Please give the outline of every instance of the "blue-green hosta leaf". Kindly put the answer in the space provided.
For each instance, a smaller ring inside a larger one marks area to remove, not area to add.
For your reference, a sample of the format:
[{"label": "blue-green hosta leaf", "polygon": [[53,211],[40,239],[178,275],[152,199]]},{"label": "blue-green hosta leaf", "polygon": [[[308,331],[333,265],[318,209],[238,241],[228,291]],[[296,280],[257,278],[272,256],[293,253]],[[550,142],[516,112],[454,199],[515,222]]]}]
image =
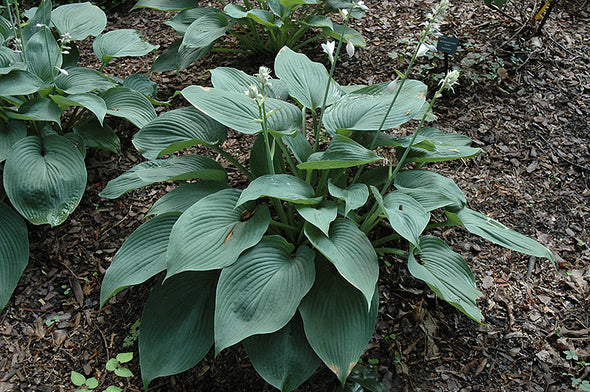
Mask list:
[{"label": "blue-green hosta leaf", "polygon": [[[389,95],[346,95],[327,109],[323,121],[327,131],[331,134],[335,134],[338,129],[365,131],[377,131],[390,106],[393,96]],[[421,109],[425,101],[426,87],[423,83],[418,82],[414,83],[405,83],[383,126],[383,130],[396,127],[412,119],[415,112]]]},{"label": "blue-green hosta leaf", "polygon": [[[259,133],[256,138],[250,150],[249,165],[250,170],[254,178],[273,173],[269,164],[267,157],[267,152],[265,140],[263,133]],[[281,166],[282,160],[281,152],[279,148],[274,148],[274,154],[272,162],[272,166],[274,167],[274,173],[281,172],[282,170]],[[268,137],[270,146],[274,146],[275,140],[270,134]]]},{"label": "blue-green hosta leaf", "polygon": [[208,13],[198,18],[190,24],[185,33],[181,46],[181,48],[185,47],[194,48],[206,48],[213,44],[217,39],[225,35],[225,34],[232,26],[225,15],[220,11],[213,13]]},{"label": "blue-green hosta leaf", "polygon": [[55,102],[48,98],[42,98],[38,97],[27,101],[19,107],[18,113],[10,112],[6,112],[7,116],[15,119],[37,121],[51,121],[60,124],[60,120],[62,111],[58,105]]},{"label": "blue-green hosta leaf", "polygon": [[123,87],[127,87],[133,90],[141,93],[149,97],[155,98],[157,94],[157,84],[154,82],[147,76],[143,74],[132,74],[125,78],[123,83]]},{"label": "blue-green hosta leaf", "polygon": [[24,53],[28,67],[28,71],[34,74],[47,83],[52,83],[54,76],[58,72],[56,67],[61,67],[63,61],[59,45],[54,38],[51,32],[48,28],[44,28],[32,36],[25,45]]},{"label": "blue-green hosta leaf", "polygon": [[90,36],[97,36],[103,31],[107,23],[107,19],[105,13],[97,6],[93,5],[88,2],[83,3],[78,3],[62,5],[53,10],[51,16],[52,22],[62,36],[67,33],[72,40],[82,40]]},{"label": "blue-green hosta leaf", "polygon": [[25,223],[21,216],[0,200],[0,312],[1,312],[11,296],[28,262],[29,256],[29,248],[28,231]]},{"label": "blue-green hosta leaf", "polygon": [[342,33],[344,32],[343,39],[345,43],[351,42],[355,46],[362,47],[366,47],[366,42],[364,38],[361,33],[354,29],[350,27],[337,24],[334,22],[332,28],[326,27],[323,28],[323,34],[331,37],[338,40],[342,37]]},{"label": "blue-green hosta leaf", "polygon": [[158,159],[150,161],[142,162],[118,177],[110,181],[100,194],[101,197],[112,199],[116,198],[129,191],[159,182],[164,181],[171,181],[193,179],[200,179],[218,181],[226,181],[226,174],[222,166],[217,162],[207,157],[192,155],[185,155],[178,157],[173,157],[166,159]]},{"label": "blue-green hosta leaf", "polygon": [[310,26],[317,27],[325,27],[329,29],[333,29],[333,24],[332,20],[325,16],[321,15],[311,15],[305,19],[303,23]]},{"label": "blue-green hosta leaf", "polygon": [[132,9],[133,10],[140,8],[149,8],[162,11],[179,11],[191,8],[197,7],[198,0],[139,0]]},{"label": "blue-green hosta leaf", "polygon": [[171,44],[172,45],[160,55],[157,58],[154,62],[151,69],[152,72],[163,72],[173,70],[179,71],[186,68],[195,61],[203,57],[212,47],[212,45],[200,48],[193,48],[185,46],[181,48],[182,40],[179,39]]},{"label": "blue-green hosta leaf", "polygon": [[114,58],[125,57],[134,57],[143,56],[158,48],[158,45],[154,46],[145,41],[138,31],[131,29],[120,29],[107,32],[98,36],[93,43],[93,50],[96,55],[103,63],[107,63]]},{"label": "blue-green hosta leaf", "polygon": [[307,161],[296,166],[300,169],[311,170],[318,169],[322,170],[331,169],[344,168],[362,165],[378,161],[383,159],[372,151],[364,147],[348,137],[336,133],[327,149],[322,152],[316,152],[309,156]]},{"label": "blue-green hosta leaf", "polygon": [[452,251],[446,243],[437,237],[429,236],[423,236],[420,241],[420,251],[416,247],[410,254],[408,260],[408,269],[413,276],[426,282],[431,289],[443,299],[473,319],[479,322],[483,322],[483,317],[476,304],[476,299],[483,295],[477,288],[474,277],[468,265],[460,255]]},{"label": "blue-green hosta leaf", "polygon": [[178,187],[169,192],[156,201],[152,207],[148,212],[147,215],[168,213],[169,212],[183,212],[204,197],[223,189],[229,188],[227,184],[223,182],[213,181],[200,181],[195,183],[189,183]]},{"label": "blue-green hosta leaf", "polygon": [[324,266],[318,266],[316,281],[312,289],[307,296],[303,299],[299,309],[303,320],[306,337],[316,353],[322,360],[336,375],[343,384],[362,354],[373,333],[379,304],[378,288],[374,286],[371,294],[372,300],[368,308],[366,297],[341,277]]},{"label": "blue-green hosta leaf", "polygon": [[466,204],[466,199],[459,187],[451,179],[432,171],[424,170],[406,170],[399,173],[394,180],[394,184],[396,189],[411,196],[419,202],[428,211],[451,205],[461,207]]},{"label": "blue-green hosta leaf", "polygon": [[213,322],[215,303],[215,290],[218,272],[187,272],[173,277],[156,286],[152,291],[144,307],[142,316],[138,342],[139,348],[141,373],[143,382],[146,387],[155,378],[179,373],[194,367],[207,353],[214,342],[214,331]]},{"label": "blue-green hosta leaf", "polygon": [[168,252],[168,277],[184,271],[198,271],[224,268],[234,263],[243,251],[255,245],[260,241],[267,229],[271,219],[269,209],[265,206],[257,206],[253,203],[246,203],[236,208],[236,203],[241,192],[235,189],[225,189],[204,197],[184,212],[172,231]]},{"label": "blue-green hosta leaf", "polygon": [[337,218],[338,208],[335,202],[328,201],[317,206],[296,205],[295,207],[298,213],[308,222],[318,228],[327,236],[329,235],[330,224]]},{"label": "blue-green hosta leaf", "polygon": [[[261,91],[262,87],[261,83],[256,76],[249,75],[242,71],[234,68],[226,67],[218,67],[210,71],[211,75],[211,81],[214,87],[222,90],[239,93],[243,93],[248,90],[250,85],[256,85],[259,91]],[[288,91],[284,81],[277,79],[271,79],[270,81],[271,85],[266,87],[265,93],[271,98],[286,100],[288,97]]]},{"label": "blue-green hosta leaf", "polygon": [[379,268],[376,254],[368,238],[354,223],[347,219],[339,217],[331,225],[329,236],[327,236],[314,226],[306,223],[304,227],[305,234],[315,248],[334,264],[340,274],[365,296],[365,306],[370,305],[379,274]]},{"label": "blue-green hosta leaf", "polygon": [[546,258],[553,262],[553,254],[545,247],[536,241],[530,238],[510,229],[485,215],[467,208],[463,208],[454,214],[447,211],[447,215],[452,218],[458,218],[468,231],[492,242],[512,250],[533,256]]},{"label": "blue-green hosta leaf", "polygon": [[100,125],[97,119],[90,119],[90,120],[73,128],[73,132],[81,136],[84,140],[85,145],[88,147],[97,148],[116,153],[121,153],[121,148],[120,139],[112,128],[107,124]]},{"label": "blue-green hosta leaf", "polygon": [[43,29],[46,29],[51,23],[52,2],[49,0],[42,0],[38,7],[34,7],[23,12],[24,16],[30,20],[21,26],[20,37],[23,43],[25,43],[35,34]]},{"label": "blue-green hosta leaf", "polygon": [[186,31],[191,24],[196,20],[204,16],[210,16],[218,14],[220,10],[213,8],[190,8],[182,11],[169,20],[163,23],[173,28],[181,35],[185,35]]},{"label": "blue-green hosta leaf", "polygon": [[275,333],[251,336],[243,341],[243,345],[256,371],[263,377],[265,381],[284,392],[292,391],[309,378],[317,368],[321,361],[310,346],[307,340],[300,315],[297,313],[286,326]]},{"label": "blue-green hosta leaf", "polygon": [[81,155],[84,160],[86,156],[86,146],[84,138],[80,135],[76,133],[72,132],[69,132],[62,135],[66,138],[76,146]]},{"label": "blue-green hosta leaf", "polygon": [[[445,133],[435,128],[427,128],[420,131],[419,136],[431,143],[433,148],[424,149],[419,146],[414,145],[410,151],[406,159],[409,162],[428,162],[443,161],[466,158],[470,158],[482,152],[482,149],[470,147],[471,139],[463,135]],[[402,153],[401,150],[397,153]]]},{"label": "blue-green hosta leaf", "polygon": [[264,197],[270,197],[298,204],[309,204],[311,205],[319,203],[322,199],[321,197],[314,197],[315,191],[310,185],[300,178],[286,174],[271,174],[256,178],[242,193],[236,205],[238,206],[249,201]]},{"label": "blue-green hosta leaf", "polygon": [[138,127],[141,128],[157,117],[156,113],[151,103],[143,94],[125,87],[115,87],[108,90],[101,95],[105,102],[107,107],[107,113],[114,116],[125,118]]},{"label": "blue-green hosta leaf", "polygon": [[355,210],[363,206],[367,202],[369,195],[369,191],[367,185],[363,184],[353,184],[345,189],[340,188],[333,184],[331,180],[328,180],[328,190],[330,194],[334,197],[345,201],[345,216],[347,216],[350,211]]},{"label": "blue-green hosta leaf", "polygon": [[11,49],[4,46],[0,46],[0,75],[4,75],[7,74],[13,70],[26,70],[27,66],[23,59],[22,54],[16,53]]},{"label": "blue-green hosta leaf", "polygon": [[308,141],[304,132],[299,131],[294,134],[290,136],[281,138],[281,141],[285,143],[289,148],[295,157],[298,163],[302,163],[306,161],[312,153],[312,148],[310,142]]},{"label": "blue-green hosta leaf", "polygon": [[2,44],[6,41],[14,37],[12,23],[4,17],[0,16],[0,45]]},{"label": "blue-green hosta leaf", "polygon": [[[197,86],[189,86],[182,90],[182,94],[192,105],[217,121],[235,130],[248,134],[253,134],[261,132],[262,128],[258,105],[254,100],[243,93],[230,92],[212,88]],[[275,111],[267,120],[268,128],[278,134],[291,135],[298,131],[301,125],[302,114],[298,107],[278,99],[266,98],[265,105],[267,113]]]},{"label": "blue-green hosta leaf", "polygon": [[386,215],[393,229],[399,234],[415,246],[419,247],[419,238],[428,223],[430,219],[430,213],[415,199],[410,195],[397,191],[389,192],[381,201],[379,191],[373,192]]},{"label": "blue-green hosta leaf", "polygon": [[94,94],[88,93],[82,93],[67,96],[55,95],[50,95],[50,98],[60,106],[62,110],[68,107],[74,106],[86,108],[87,109],[94,114],[101,125],[107,112],[107,108],[104,99]]},{"label": "blue-green hosta leaf", "polygon": [[36,75],[26,71],[18,70],[13,70],[6,74],[0,75],[0,91],[2,96],[9,96],[14,95],[14,96],[30,94],[34,93],[46,87],[46,83]]},{"label": "blue-green hosta leaf", "polygon": [[323,105],[326,88],[330,82],[330,87],[326,102],[326,107],[332,104],[340,98],[341,92],[339,85],[330,78],[325,66],[319,63],[313,62],[305,55],[297,53],[285,46],[279,52],[275,59],[275,71],[278,77],[286,83],[290,95],[302,105],[308,108],[315,109]]},{"label": "blue-green hosta leaf", "polygon": [[166,254],[171,230],[181,213],[167,213],[156,217],[147,221],[131,234],[119,249],[113,258],[102,281],[100,302],[102,307],[109,298],[126,287],[142,283],[166,269]]},{"label": "blue-green hosta leaf", "polygon": [[27,136],[27,129],[25,123],[21,121],[16,120],[12,120],[7,123],[0,119],[0,163],[6,160],[7,157],[12,146],[20,140]]},{"label": "blue-green hosta leaf", "polygon": [[301,300],[311,288],[315,279],[314,251],[303,245],[293,254],[295,247],[279,236],[266,236],[257,245],[243,253],[236,262],[222,270],[217,287],[215,315],[215,337],[216,353],[250,336],[275,332],[284,327],[295,314]]},{"label": "blue-green hosta leaf", "polygon": [[80,94],[113,87],[117,85],[117,81],[95,70],[81,67],[75,67],[67,69],[68,75],[62,74],[58,74],[55,79],[55,84],[57,88],[67,94]]},{"label": "blue-green hosta leaf", "polygon": [[60,225],[77,206],[85,190],[87,175],[84,160],[76,146],[65,137],[56,135],[49,135],[45,137],[31,136],[22,139],[13,146],[6,160],[3,175],[4,188],[15,209],[31,222],[38,225],[48,223],[53,226]]},{"label": "blue-green hosta leaf", "polygon": [[212,119],[193,107],[187,107],[166,112],[161,115],[144,126],[133,136],[133,143],[139,152],[148,159],[153,159],[188,147],[194,145],[202,144],[207,145],[217,145],[222,143],[226,139],[227,133],[226,127]]}]

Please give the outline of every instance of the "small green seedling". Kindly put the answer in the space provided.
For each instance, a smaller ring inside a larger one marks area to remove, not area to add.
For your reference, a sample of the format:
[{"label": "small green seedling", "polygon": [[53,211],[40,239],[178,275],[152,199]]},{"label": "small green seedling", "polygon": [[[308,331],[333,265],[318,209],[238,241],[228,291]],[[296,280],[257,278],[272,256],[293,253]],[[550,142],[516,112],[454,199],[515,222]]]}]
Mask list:
[{"label": "small green seedling", "polygon": [[122,353],[118,354],[115,358],[110,359],[106,364],[106,370],[110,371],[114,371],[117,376],[126,378],[134,375],[128,368],[121,366],[121,364],[131,361],[133,357],[132,351],[127,353]]},{"label": "small green seedling", "polygon": [[72,383],[78,387],[74,392],[90,392],[94,390],[98,385],[98,381],[95,377],[87,378],[83,375],[77,372],[72,371],[70,376]]},{"label": "small green seedling", "polygon": [[123,347],[127,348],[133,346],[133,345],[137,340],[139,333],[140,320],[138,319],[135,323],[131,325],[129,333],[124,339],[123,343]]}]

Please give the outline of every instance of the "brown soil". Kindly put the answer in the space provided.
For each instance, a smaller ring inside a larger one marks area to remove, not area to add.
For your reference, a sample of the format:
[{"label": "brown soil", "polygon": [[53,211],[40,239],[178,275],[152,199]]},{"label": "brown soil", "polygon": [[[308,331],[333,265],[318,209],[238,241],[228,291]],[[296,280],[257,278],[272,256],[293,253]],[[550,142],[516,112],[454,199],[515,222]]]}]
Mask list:
[{"label": "brown soil", "polygon": [[[590,11],[587,1],[561,1],[549,18],[540,36],[533,36],[533,25],[521,24],[484,6],[482,0],[455,2],[442,28],[443,34],[460,38],[461,50],[449,59],[451,64],[464,70],[458,86],[435,107],[438,128],[467,135],[486,152],[473,159],[437,165],[439,170],[452,177],[463,190],[471,207],[541,242],[555,253],[556,269],[548,262],[497,247],[457,229],[440,233],[468,262],[485,297],[479,303],[486,319],[484,326],[475,323],[436,297],[424,284],[410,277],[403,259],[387,258],[382,264],[380,287],[380,310],[375,333],[362,362],[376,365],[385,391],[572,391],[572,376],[590,380],[590,366],[567,358],[564,351],[575,350],[580,361],[590,362],[590,239],[589,235],[590,117]],[[112,298],[103,310],[99,311],[100,282],[111,258],[131,232],[141,224],[143,216],[155,200],[174,185],[168,184],[140,189],[111,202],[97,196],[106,183],[142,160],[129,141],[135,129],[123,122],[119,126],[124,152],[118,156],[90,150],[87,160],[89,175],[87,191],[78,209],[59,228],[31,227],[31,260],[0,320],[0,392],[16,391],[31,392],[74,391],[70,376],[72,370],[100,379],[99,391],[116,384],[128,391],[142,391],[136,343],[129,347],[122,346],[139,317],[151,284],[129,288]],[[336,78],[342,84],[357,83],[370,84],[392,80],[395,68],[405,69],[406,52],[414,49],[402,40],[416,37],[433,1],[365,1],[372,11],[356,26],[367,38],[368,46],[338,67]],[[156,380],[150,385],[150,391],[273,391],[256,373],[240,347],[225,350],[214,360],[211,352],[198,366],[180,375]],[[234,66],[251,73],[261,64],[259,59],[213,54],[177,75],[173,73],[151,75],[159,83],[161,99],[190,84],[209,84],[207,70],[219,66]],[[143,10],[109,14],[109,28],[137,28],[152,42],[167,46],[175,34],[162,23],[165,14]],[[125,380],[105,371],[105,363],[119,352],[135,351],[130,368],[136,376]],[[420,59],[413,77],[435,85],[445,63],[441,56]],[[134,72],[147,72],[151,59],[115,60],[105,71],[121,77]],[[335,377],[323,367],[298,391],[330,391],[336,384]],[[540,1],[511,1],[505,12],[518,19],[532,15]],[[251,140],[234,134],[226,143],[247,157]],[[306,51],[313,59],[326,62],[317,46]],[[98,67],[87,47],[85,63]],[[173,107],[186,105],[178,98],[173,99]]]}]

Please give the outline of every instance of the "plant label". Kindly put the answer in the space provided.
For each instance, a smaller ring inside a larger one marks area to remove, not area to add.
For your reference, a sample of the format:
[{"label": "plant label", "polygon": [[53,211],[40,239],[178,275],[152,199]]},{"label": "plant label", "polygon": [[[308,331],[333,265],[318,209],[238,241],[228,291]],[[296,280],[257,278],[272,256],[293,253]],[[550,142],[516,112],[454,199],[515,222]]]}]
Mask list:
[{"label": "plant label", "polygon": [[441,36],[438,41],[437,44],[437,50],[444,53],[449,54],[455,54],[457,51],[459,41],[456,37],[451,37]]}]

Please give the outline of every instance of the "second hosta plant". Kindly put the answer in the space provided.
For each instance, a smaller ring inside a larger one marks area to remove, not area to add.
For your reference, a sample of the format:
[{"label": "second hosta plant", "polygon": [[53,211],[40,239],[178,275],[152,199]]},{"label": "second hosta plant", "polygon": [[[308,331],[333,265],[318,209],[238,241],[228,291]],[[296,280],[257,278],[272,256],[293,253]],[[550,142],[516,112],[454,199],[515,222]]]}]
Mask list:
[{"label": "second hosta plant", "polygon": [[[343,383],[361,356],[373,332],[379,305],[378,281],[380,255],[393,254],[406,258],[410,273],[427,283],[439,296],[475,320],[483,320],[475,301],[481,294],[464,259],[439,238],[428,233],[442,226],[460,226],[497,244],[534,256],[551,258],[551,252],[534,241],[467,207],[464,195],[452,180],[426,168],[427,163],[472,157],[481,151],[465,136],[423,126],[431,114],[432,102],[426,102],[426,85],[416,80],[406,80],[369,86],[340,86],[322,65],[285,47],[277,55],[274,66],[275,80],[263,66],[255,77],[230,67],[211,70],[213,87],[189,86],[181,93],[192,106],[167,112],[143,127],[134,137],[134,144],[148,160],[108,183],[101,196],[113,199],[128,191],[161,181],[179,181],[181,185],[157,201],[148,214],[153,216],[131,235],[114,257],[102,284],[101,303],[122,289],[160,275],[143,310],[139,337],[140,365],[145,386],[157,377],[178,373],[195,366],[213,347],[216,353],[241,342],[256,369],[267,382],[284,391],[294,390],[324,362]],[[236,188],[227,182],[227,169],[211,158],[188,153],[161,158],[195,144],[206,145],[229,160],[249,182]],[[255,137],[247,166],[222,148],[228,128]],[[413,136],[396,136],[396,128],[412,119],[422,120]],[[392,150],[397,158],[380,156],[374,149]],[[435,97],[453,82],[447,79]]]}]

